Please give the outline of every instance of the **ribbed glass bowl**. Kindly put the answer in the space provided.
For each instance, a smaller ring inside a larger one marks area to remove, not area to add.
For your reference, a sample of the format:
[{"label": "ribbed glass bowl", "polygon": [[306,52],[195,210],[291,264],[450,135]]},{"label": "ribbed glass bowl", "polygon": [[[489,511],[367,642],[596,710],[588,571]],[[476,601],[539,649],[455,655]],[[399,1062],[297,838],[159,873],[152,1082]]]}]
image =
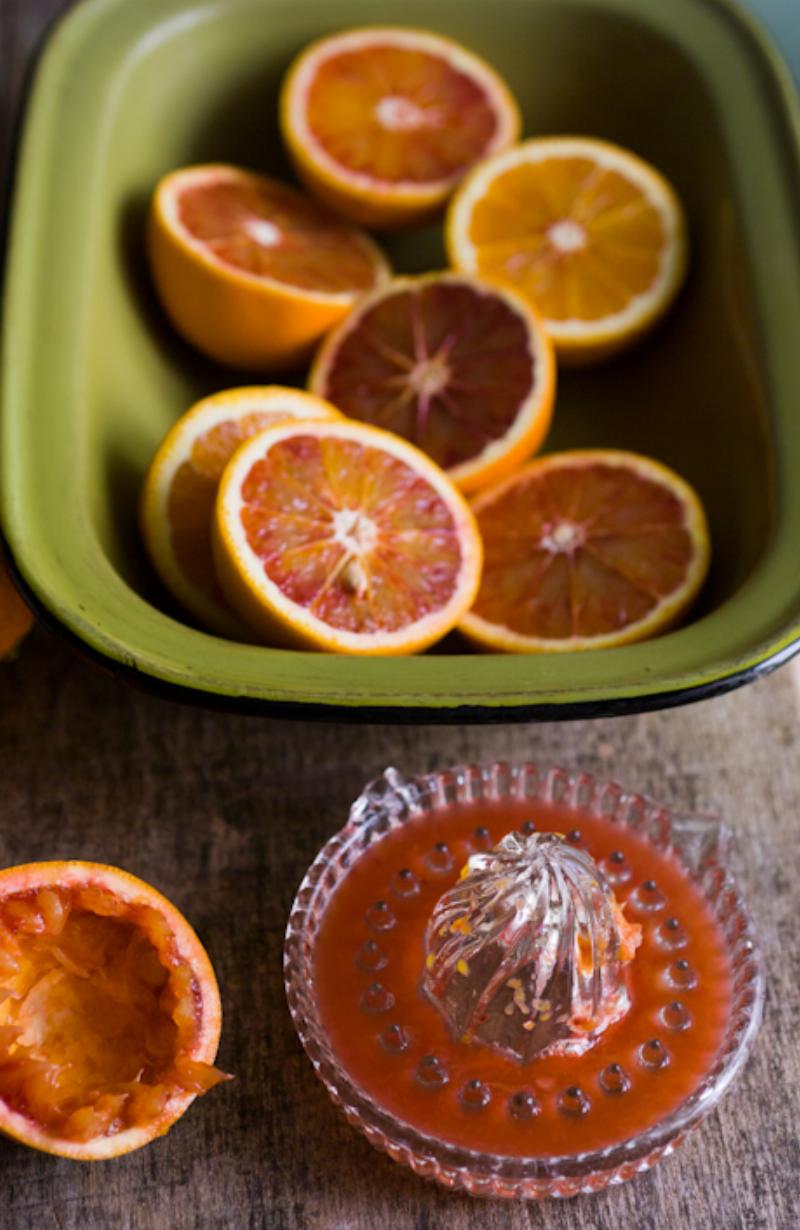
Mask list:
[{"label": "ribbed glass bowl", "polygon": [[[284,967],[287,998],[295,1028],[316,1072],[348,1120],[376,1146],[423,1176],[476,1195],[512,1198],[568,1197],[627,1181],[669,1154],[718,1102],[745,1062],[761,1021],[765,976],[750,917],[726,865],[730,840],[728,829],[715,818],[679,813],[609,781],[556,767],[498,763],[485,766],[468,765],[409,779],[390,768],[368,786],[353,805],[347,824],[327,842],[307,871],[291,909],[285,940]],[[329,1044],[317,1006],[314,971],[317,935],[330,897],[361,855],[395,827],[413,824],[430,813],[455,802],[522,800],[578,806],[647,837],[658,850],[674,850],[710,905],[723,930],[731,960],[733,981],[731,1016],[716,1061],[700,1085],[679,1106],[655,1125],[621,1142],[599,1150],[559,1156],[508,1156],[472,1151],[425,1134],[385,1111],[351,1079]]]}]

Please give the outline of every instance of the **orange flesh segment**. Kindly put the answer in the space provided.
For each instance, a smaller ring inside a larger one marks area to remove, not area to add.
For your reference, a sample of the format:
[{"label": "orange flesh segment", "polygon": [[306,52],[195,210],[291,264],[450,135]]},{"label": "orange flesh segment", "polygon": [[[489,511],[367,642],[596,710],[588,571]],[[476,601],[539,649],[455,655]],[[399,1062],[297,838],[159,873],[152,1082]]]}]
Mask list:
[{"label": "orange flesh segment", "polygon": [[638,186],[617,171],[600,166],[589,158],[563,157],[522,163],[497,176],[473,210],[468,235],[477,252],[477,272],[513,285],[533,301],[548,320],[596,321],[624,310],[633,297],[646,292],[657,279],[668,240],[660,214]]},{"label": "orange flesh segment", "polygon": [[201,1093],[225,1078],[214,1066],[189,1060],[187,1053],[197,1030],[196,986],[191,970],[175,953],[171,933],[160,915],[148,906],[130,906],[91,884],[84,888],[46,888],[8,897],[0,905],[0,1096],[8,1106],[32,1119],[54,1137],[83,1141],[153,1122],[176,1092]]},{"label": "orange flesh segment", "polygon": [[180,567],[192,583],[219,603],[225,605],[213,562],[210,533],[215,499],[224,468],[238,447],[260,431],[287,418],[285,413],[266,411],[255,411],[218,423],[198,437],[193,444],[189,458],[179,466],[172,481],[167,502],[167,508],[172,548]]},{"label": "orange flesh segment", "polygon": [[368,290],[376,283],[375,255],[354,229],[338,221],[327,209],[290,188],[270,180],[244,175],[231,179],[215,178],[182,186],[176,206],[181,226],[223,265],[248,275],[267,278],[298,288],[332,294],[344,294]]},{"label": "orange flesh segment", "polygon": [[455,591],[463,559],[457,527],[445,502],[427,482],[402,461],[381,450],[346,439],[298,435],[275,444],[250,470],[242,485],[242,525],[250,549],[261,559],[266,575],[291,600],[334,628],[363,634],[398,630],[445,605]]},{"label": "orange flesh segment", "polygon": [[526,325],[502,297],[444,281],[388,294],[365,311],[341,342],[324,377],[322,393],[348,416],[392,431],[417,445],[446,470],[479,456],[490,443],[507,435],[538,377]]},{"label": "orange flesh segment", "polygon": [[527,636],[557,639],[596,636],[615,632],[642,618],[684,581],[694,550],[683,503],[667,488],[626,468],[598,463],[562,467],[519,481],[476,513],[485,548],[483,581],[473,611],[484,619]]},{"label": "orange flesh segment", "polygon": [[362,49],[345,51],[331,56],[317,67],[307,98],[307,120],[310,131],[329,157],[346,169],[391,184],[407,182],[425,184],[457,177],[486,151],[497,131],[498,119],[485,91],[473,78],[429,50],[370,44]]}]

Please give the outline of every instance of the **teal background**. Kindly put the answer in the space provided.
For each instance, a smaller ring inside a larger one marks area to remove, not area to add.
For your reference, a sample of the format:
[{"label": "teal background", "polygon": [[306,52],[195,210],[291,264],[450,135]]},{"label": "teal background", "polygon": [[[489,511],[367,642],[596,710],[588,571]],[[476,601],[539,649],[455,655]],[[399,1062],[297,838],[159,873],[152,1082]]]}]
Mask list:
[{"label": "teal background", "polygon": [[789,62],[794,74],[795,80],[800,85],[800,0],[748,0],[747,6],[752,13],[761,20],[766,29],[770,33]]}]

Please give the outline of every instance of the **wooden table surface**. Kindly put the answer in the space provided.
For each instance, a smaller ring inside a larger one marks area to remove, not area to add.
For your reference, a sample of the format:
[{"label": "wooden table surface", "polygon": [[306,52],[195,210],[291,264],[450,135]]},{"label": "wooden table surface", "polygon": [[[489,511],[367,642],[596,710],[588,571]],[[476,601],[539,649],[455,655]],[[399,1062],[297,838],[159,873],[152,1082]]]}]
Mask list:
[{"label": "wooden table surface", "polygon": [[[800,864],[799,670],[794,666],[724,698],[669,712],[615,720],[529,726],[446,728],[289,723],[209,712],[160,701],[119,684],[43,628],[36,629],[14,662],[0,665],[0,777],[3,805],[0,865],[45,858],[80,857],[120,864],[158,886],[186,912],[207,946],[219,977],[225,1013],[220,1063],[237,1078],[196,1103],[167,1137],[126,1158],[89,1166],[51,1158],[10,1143],[0,1144],[0,1226],[5,1230],[263,1230],[490,1230],[550,1227],[556,1230],[792,1230],[800,1226],[800,1099],[798,891]],[[440,1191],[378,1154],[344,1122],[313,1075],[292,1030],[282,991],[281,946],[287,912],[301,874],[326,837],[344,821],[349,804],[366,779],[390,763],[413,773],[461,761],[503,757],[554,760],[607,774],[679,807],[720,811],[738,832],[737,871],[760,927],[769,978],[765,1023],[752,1059],[719,1111],[671,1158],[631,1183],[598,1196],[541,1204],[492,1204]],[[32,49],[59,0],[0,0],[0,172],[5,166],[10,125]],[[766,10],[779,12],[778,0],[761,0]]]}]

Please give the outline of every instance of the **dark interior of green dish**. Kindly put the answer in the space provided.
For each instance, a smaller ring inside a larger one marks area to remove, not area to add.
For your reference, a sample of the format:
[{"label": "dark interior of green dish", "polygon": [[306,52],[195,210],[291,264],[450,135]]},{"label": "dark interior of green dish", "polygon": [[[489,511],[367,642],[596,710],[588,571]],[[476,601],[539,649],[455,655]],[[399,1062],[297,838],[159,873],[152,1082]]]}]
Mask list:
[{"label": "dark interior of green dish", "polygon": [[[631,148],[660,168],[676,185],[690,216],[692,254],[688,283],[665,321],[629,354],[582,372],[562,373],[549,450],[589,445],[636,449],[668,463],[697,487],[709,514],[713,544],[713,567],[694,614],[706,614],[725,602],[750,575],[770,540],[776,505],[764,371],[740,217],[717,115],[701,78],[684,52],[641,22],[600,10],[545,2],[425,4],[405,0],[380,6],[380,20],[442,30],[484,55],[505,76],[523,109],[526,135],[577,133],[604,137]],[[166,611],[174,610],[147,566],[136,526],[137,495],[147,464],[164,431],[196,398],[252,378],[207,362],[175,336],[155,300],[146,265],[143,238],[148,199],[157,178],[172,167],[200,161],[229,161],[283,176],[291,176],[276,126],[276,101],[282,74],[305,41],[331,30],[372,20],[378,10],[360,3],[294,3],[242,7],[234,23],[220,17],[175,29],[169,23],[129,61],[116,89],[115,142],[104,165],[100,248],[91,328],[97,332],[90,394],[94,526],[108,558],[131,587]],[[440,228],[436,225],[387,238],[386,246],[398,271],[421,271],[445,265]]]}]

